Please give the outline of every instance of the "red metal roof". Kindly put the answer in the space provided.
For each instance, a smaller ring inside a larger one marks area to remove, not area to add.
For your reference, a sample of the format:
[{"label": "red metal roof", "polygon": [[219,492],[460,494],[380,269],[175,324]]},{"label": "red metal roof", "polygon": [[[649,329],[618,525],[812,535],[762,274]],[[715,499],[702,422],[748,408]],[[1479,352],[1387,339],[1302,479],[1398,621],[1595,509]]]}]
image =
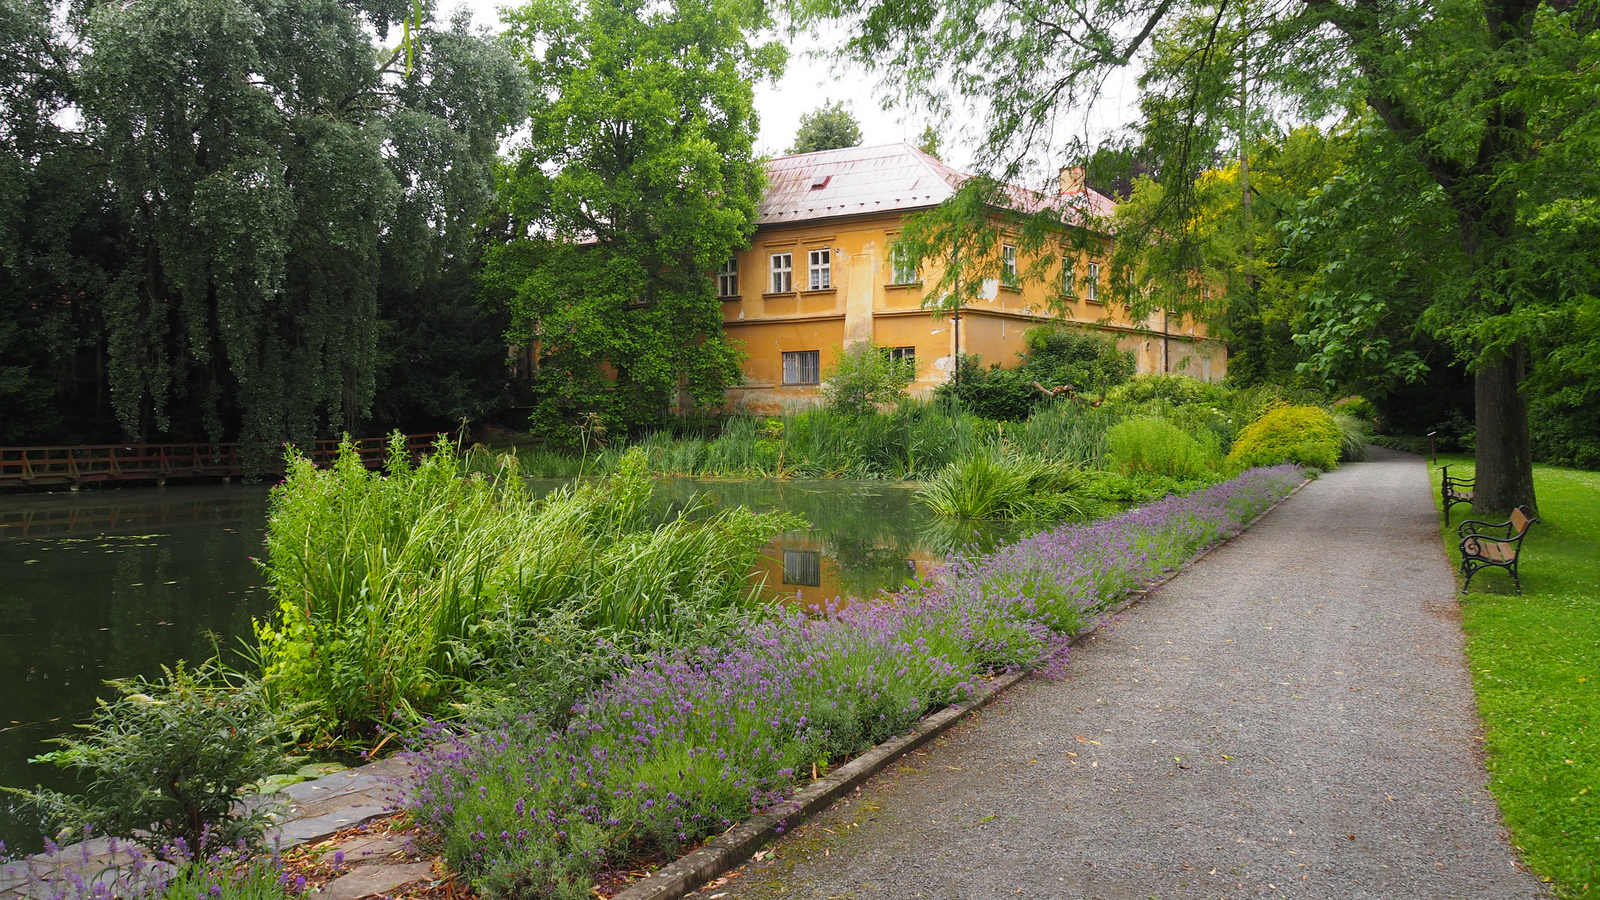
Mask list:
[{"label": "red metal roof", "polygon": [[[892,211],[909,211],[935,206],[949,198],[967,176],[909,144],[896,144],[838,149],[774,158],[767,163],[768,186],[757,213],[757,225],[769,225]],[[1085,210],[1094,218],[1109,219],[1115,202],[1091,189],[1064,195],[1051,196],[1012,186],[1013,204],[1031,212],[1057,204]]]}]

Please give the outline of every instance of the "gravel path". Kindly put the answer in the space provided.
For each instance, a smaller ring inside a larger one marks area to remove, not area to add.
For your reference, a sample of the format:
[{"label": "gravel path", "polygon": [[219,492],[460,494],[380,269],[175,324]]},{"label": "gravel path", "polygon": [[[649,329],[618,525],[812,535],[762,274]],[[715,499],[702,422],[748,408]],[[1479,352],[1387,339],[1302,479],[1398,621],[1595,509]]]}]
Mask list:
[{"label": "gravel path", "polygon": [[1349,465],[1312,483],[1236,541],[1212,554],[1078,647],[1063,681],[1027,680],[932,748],[913,756],[772,847],[776,853],[696,895],[734,898],[1159,898],[1214,897],[1508,898],[1544,896],[1535,879],[1517,865],[1486,783],[1475,702],[1464,661],[1450,565],[1440,545],[1426,466],[1415,456],[1380,451],[1372,462]]}]

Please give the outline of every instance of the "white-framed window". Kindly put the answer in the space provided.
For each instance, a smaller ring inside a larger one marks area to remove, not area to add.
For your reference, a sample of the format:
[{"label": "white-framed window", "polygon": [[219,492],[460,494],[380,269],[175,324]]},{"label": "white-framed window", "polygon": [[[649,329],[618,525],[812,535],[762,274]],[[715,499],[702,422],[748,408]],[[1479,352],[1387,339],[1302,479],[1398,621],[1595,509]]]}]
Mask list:
[{"label": "white-framed window", "polygon": [[914,377],[916,369],[915,346],[885,348],[884,352],[894,368],[906,370]]},{"label": "white-framed window", "polygon": [[729,259],[719,270],[717,274],[718,297],[737,297],[739,293],[738,280],[738,258],[734,257]]},{"label": "white-framed window", "polygon": [[792,277],[793,260],[792,253],[776,253],[771,255],[771,293],[788,293],[793,290]]},{"label": "white-framed window", "polygon": [[820,380],[820,353],[816,350],[783,352],[783,382],[788,385],[817,384]]},{"label": "white-framed window", "polygon": [[1076,292],[1075,265],[1075,259],[1070,256],[1063,256],[1061,262],[1061,291],[1066,296],[1075,296]]},{"label": "white-framed window", "polygon": [[1019,285],[1020,281],[1018,266],[1017,248],[1010,244],[1002,244],[1002,267],[1001,280],[1003,284],[1009,287],[1015,287]]},{"label": "white-framed window", "polygon": [[831,251],[827,249],[816,249],[808,251],[808,258],[809,290],[825,290],[832,288],[831,277]]},{"label": "white-framed window", "polygon": [[891,283],[897,285],[915,284],[919,281],[917,267],[914,262],[911,245],[902,241],[896,241],[891,246]]},{"label": "white-framed window", "polygon": [[1098,288],[1100,273],[1100,267],[1098,263],[1089,263],[1087,266],[1087,276],[1085,288],[1085,295],[1086,299],[1092,302],[1098,302]]}]

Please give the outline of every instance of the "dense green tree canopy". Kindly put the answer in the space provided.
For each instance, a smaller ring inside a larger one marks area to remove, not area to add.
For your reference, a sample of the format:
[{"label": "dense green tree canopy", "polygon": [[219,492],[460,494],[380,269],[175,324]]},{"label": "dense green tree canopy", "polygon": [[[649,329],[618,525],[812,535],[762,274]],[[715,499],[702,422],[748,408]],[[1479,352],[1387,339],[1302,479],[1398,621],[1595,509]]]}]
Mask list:
[{"label": "dense green tree canopy", "polygon": [[[419,289],[469,253],[473,229],[489,196],[497,143],[525,107],[525,83],[510,54],[491,38],[472,32],[465,15],[442,27],[428,19],[433,5],[398,1],[164,0],[72,5],[65,34],[50,28],[44,0],[0,0],[0,65],[5,71],[6,172],[0,178],[0,262],[13,276],[0,302],[25,313],[23,328],[61,359],[85,358],[95,369],[89,380],[129,439],[238,437],[272,454],[283,439],[302,441],[362,424],[370,410],[383,356],[381,298],[386,291]],[[24,368],[29,399],[85,379],[11,347],[0,333],[0,403],[23,403],[9,387]],[[404,47],[380,51],[370,39],[410,16]],[[30,433],[50,433],[46,416],[34,415]]]},{"label": "dense green tree canopy", "polygon": [[794,143],[789,150],[789,154],[799,154],[834,149],[848,148],[860,145],[862,138],[859,122],[842,101],[826,102],[820,107],[810,112],[802,114]]},{"label": "dense green tree canopy", "polygon": [[723,385],[738,375],[739,351],[725,339],[712,274],[749,241],[764,180],[761,162],[754,157],[753,83],[780,72],[786,55],[781,44],[754,45],[748,37],[764,20],[736,0],[676,0],[667,4],[625,0],[535,0],[507,14],[524,65],[533,84],[530,128],[504,172],[501,184],[502,219],[486,258],[483,280],[512,309],[512,340],[536,347],[537,431],[555,440],[561,432],[553,426],[596,413],[612,428],[656,422],[676,403],[680,389],[696,404],[719,402]]},{"label": "dense green tree canopy", "polygon": [[[1477,372],[1478,506],[1498,509],[1534,501],[1525,404],[1520,388],[1528,343],[1551,318],[1563,318],[1594,293],[1593,248],[1600,118],[1592,101],[1600,72],[1595,0],[1454,0],[1438,3],[1319,0],[1233,3],[1226,0],[1067,0],[808,0],[802,18],[843,20],[854,30],[848,49],[858,61],[882,74],[887,86],[944,108],[971,103],[986,111],[982,160],[1004,172],[1018,171],[1022,160],[1062,145],[1053,138],[1061,111],[1092,102],[1108,71],[1138,61],[1146,67],[1142,138],[1168,186],[1161,236],[1183,233],[1197,175],[1275,121],[1307,120],[1343,110],[1363,135],[1351,187],[1314,195],[1295,228],[1309,232],[1333,222],[1349,251],[1318,266],[1327,316],[1346,319],[1348,333],[1311,338],[1330,364],[1367,330],[1346,311],[1368,286],[1359,277],[1389,264],[1387,308],[1410,302],[1418,326],[1445,341]],[[1124,277],[1125,296],[1136,309],[1153,305],[1139,280]]]}]

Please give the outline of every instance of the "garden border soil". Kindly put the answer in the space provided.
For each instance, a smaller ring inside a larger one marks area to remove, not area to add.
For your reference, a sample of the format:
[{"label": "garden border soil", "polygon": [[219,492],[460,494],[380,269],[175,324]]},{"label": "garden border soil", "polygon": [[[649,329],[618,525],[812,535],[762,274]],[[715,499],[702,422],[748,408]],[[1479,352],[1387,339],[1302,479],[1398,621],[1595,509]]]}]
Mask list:
[{"label": "garden border soil", "polygon": [[[877,746],[797,792],[782,808],[753,818],[734,827],[695,850],[632,884],[613,896],[612,900],[679,900],[728,871],[746,862],[757,850],[803,820],[828,807],[835,800],[865,783],[871,776],[945,732],[973,712],[983,708],[1030,673],[1021,671],[996,677],[971,700],[948,707],[921,720],[911,732]],[[1070,643],[1078,644],[1123,610],[1146,597],[1215,550],[1230,543],[1302,489],[1310,481],[1309,477],[1226,539],[1212,543],[1144,588],[1132,591],[1073,636]]]}]

